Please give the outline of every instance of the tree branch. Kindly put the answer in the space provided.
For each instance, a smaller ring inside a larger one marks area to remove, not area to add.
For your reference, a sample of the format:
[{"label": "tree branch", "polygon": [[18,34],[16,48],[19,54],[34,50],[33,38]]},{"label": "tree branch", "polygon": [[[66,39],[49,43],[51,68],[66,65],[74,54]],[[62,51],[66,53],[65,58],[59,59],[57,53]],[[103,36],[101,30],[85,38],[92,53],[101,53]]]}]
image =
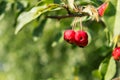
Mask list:
[{"label": "tree branch", "polygon": [[87,16],[89,14],[69,14],[69,15],[57,16],[46,16],[46,18],[58,19],[58,20],[66,18],[77,17]]}]

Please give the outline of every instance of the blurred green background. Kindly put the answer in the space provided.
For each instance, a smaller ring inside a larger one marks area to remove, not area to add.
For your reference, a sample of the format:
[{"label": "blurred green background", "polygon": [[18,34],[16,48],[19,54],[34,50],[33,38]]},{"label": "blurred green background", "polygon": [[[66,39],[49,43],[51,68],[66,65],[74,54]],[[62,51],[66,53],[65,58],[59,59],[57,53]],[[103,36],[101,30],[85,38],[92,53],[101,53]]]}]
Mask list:
[{"label": "blurred green background", "polygon": [[[102,22],[90,21],[83,22],[84,26],[84,30],[88,32],[89,34],[89,44],[85,48],[81,48],[74,45],[69,44],[63,40],[63,32],[67,29],[71,29],[70,25],[73,19],[74,18],[71,18],[63,19],[59,21],[54,19],[50,19],[46,18],[46,15],[62,15],[66,14],[66,11],[64,10],[55,11],[43,14],[36,19],[26,25],[27,26],[16,35],[14,33],[16,26],[17,22],[16,22],[18,15],[24,11],[28,11],[29,10],[33,7],[37,5],[40,0],[0,0],[0,80],[100,80],[99,74],[95,73],[97,69],[98,69],[100,64],[107,56],[108,59],[111,55],[111,51],[112,49],[109,43],[110,43],[111,37],[113,34],[116,11],[117,0],[111,0],[109,7],[106,12],[104,17],[104,21]],[[104,2],[104,0],[76,0],[76,3],[80,3],[84,2],[88,3],[92,1],[95,5],[96,6],[98,6]],[[62,2],[59,0],[54,0],[54,2],[59,4]]]}]

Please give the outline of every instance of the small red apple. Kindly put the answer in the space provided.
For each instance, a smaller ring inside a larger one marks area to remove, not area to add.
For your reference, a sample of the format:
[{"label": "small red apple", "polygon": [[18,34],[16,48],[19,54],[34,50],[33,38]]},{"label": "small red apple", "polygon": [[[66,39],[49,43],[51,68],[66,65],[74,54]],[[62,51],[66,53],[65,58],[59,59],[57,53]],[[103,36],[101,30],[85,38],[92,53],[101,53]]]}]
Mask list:
[{"label": "small red apple", "polygon": [[120,47],[117,47],[113,50],[112,55],[115,60],[120,60]]},{"label": "small red apple", "polygon": [[75,31],[73,30],[66,30],[64,33],[64,40],[72,44],[73,43],[75,42]]},{"label": "small red apple", "polygon": [[76,32],[75,37],[75,41],[76,45],[80,46],[81,47],[85,47],[88,43],[88,36],[86,32],[82,30],[80,30]]}]

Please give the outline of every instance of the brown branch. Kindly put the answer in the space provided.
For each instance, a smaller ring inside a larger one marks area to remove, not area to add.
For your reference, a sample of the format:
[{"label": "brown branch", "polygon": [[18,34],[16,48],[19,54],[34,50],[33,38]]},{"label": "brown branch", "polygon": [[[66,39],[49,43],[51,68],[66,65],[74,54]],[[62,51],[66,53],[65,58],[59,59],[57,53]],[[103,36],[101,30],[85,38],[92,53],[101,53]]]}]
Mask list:
[{"label": "brown branch", "polygon": [[89,14],[69,14],[69,15],[57,16],[46,16],[46,18],[58,19],[58,20],[66,18],[77,17],[87,16]]},{"label": "brown branch", "polygon": [[[80,9],[78,8],[75,9],[75,13],[73,13],[70,11],[68,6],[66,5],[61,5],[61,7],[62,7],[66,10],[68,14],[66,15],[56,16],[58,15],[54,16],[46,16],[46,18],[58,19],[58,20],[66,18],[77,17],[88,16],[90,14],[84,13],[81,12],[80,14]],[[76,7],[77,7],[77,6],[76,5]],[[78,15],[78,13],[79,13],[79,14]]]}]

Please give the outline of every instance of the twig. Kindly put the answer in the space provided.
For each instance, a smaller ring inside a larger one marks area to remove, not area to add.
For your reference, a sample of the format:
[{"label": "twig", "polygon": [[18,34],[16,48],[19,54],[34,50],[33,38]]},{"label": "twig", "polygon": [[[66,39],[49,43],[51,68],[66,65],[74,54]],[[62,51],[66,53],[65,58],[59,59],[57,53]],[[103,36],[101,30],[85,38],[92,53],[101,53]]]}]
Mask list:
[{"label": "twig", "polygon": [[88,15],[89,14],[69,14],[69,15],[57,16],[46,16],[46,18],[58,19],[58,20],[66,18],[76,17],[80,17]]},{"label": "twig", "polygon": [[68,6],[66,5],[62,5],[63,8],[66,9],[66,10],[68,14],[72,14],[71,11],[70,11]]}]

